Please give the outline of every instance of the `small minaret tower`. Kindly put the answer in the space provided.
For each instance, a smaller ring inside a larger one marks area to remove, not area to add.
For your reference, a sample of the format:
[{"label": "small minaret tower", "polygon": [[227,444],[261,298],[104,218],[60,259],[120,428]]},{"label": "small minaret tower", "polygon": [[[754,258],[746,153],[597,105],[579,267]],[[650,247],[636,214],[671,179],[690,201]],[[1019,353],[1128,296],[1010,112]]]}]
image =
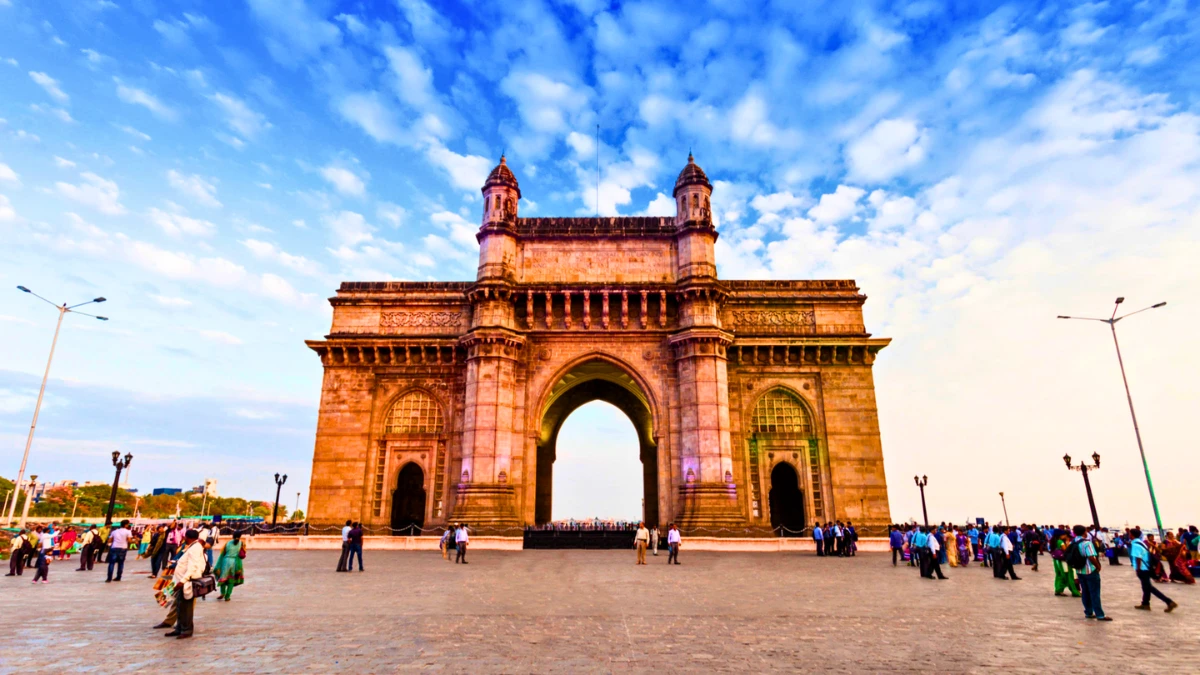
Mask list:
[{"label": "small minaret tower", "polygon": [[490,173],[482,189],[484,204],[482,226],[477,236],[480,246],[480,254],[477,280],[512,280],[514,272],[513,265],[516,253],[516,222],[521,194],[517,180],[507,164],[503,154],[499,163]]},{"label": "small minaret tower", "polygon": [[678,279],[683,280],[695,277],[716,278],[714,246],[717,234],[712,222],[710,200],[713,188],[704,171],[695,163],[694,158],[689,151],[688,162],[678,176],[673,193],[677,205],[676,226],[678,246]]}]

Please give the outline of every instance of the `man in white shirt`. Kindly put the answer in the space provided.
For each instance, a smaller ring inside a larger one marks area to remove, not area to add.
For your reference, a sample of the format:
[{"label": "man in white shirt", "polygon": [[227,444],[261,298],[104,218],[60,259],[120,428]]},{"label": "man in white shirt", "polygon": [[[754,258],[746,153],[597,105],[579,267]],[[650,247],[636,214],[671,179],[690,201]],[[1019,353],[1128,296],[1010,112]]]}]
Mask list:
[{"label": "man in white shirt", "polygon": [[211,568],[213,560],[213,554],[212,550],[216,542],[216,527],[210,523],[203,523],[199,530],[199,540],[204,548],[205,555],[208,566]]},{"label": "man in white shirt", "polygon": [[129,540],[132,535],[128,520],[122,520],[119,526],[109,534],[108,541],[110,548],[108,556],[108,571],[106,583],[114,581],[113,573],[115,565],[117,569],[115,580],[120,583],[126,558],[129,547]]},{"label": "man in white shirt", "polygon": [[642,522],[639,522],[635,535],[636,561],[636,565],[646,565],[646,549],[649,543],[650,535],[649,531]]},{"label": "man in white shirt", "polygon": [[341,531],[342,541],[342,548],[336,571],[341,572],[351,571],[348,568],[348,561],[350,548],[349,535],[352,528],[352,520],[347,520]]},{"label": "man in white shirt", "polygon": [[677,565],[680,564],[678,560],[678,553],[681,542],[680,532],[676,527],[674,523],[670,523],[669,529],[667,537],[667,541],[669,549],[668,564],[673,563]]},{"label": "man in white shirt", "polygon": [[1016,575],[1012,563],[1012,554],[1014,547],[1010,536],[1006,533],[1002,533],[1000,537],[1000,547],[1003,552],[1003,561],[995,561],[995,564],[1001,565],[1001,571],[999,578],[1006,579],[1006,574],[1013,580],[1021,580]]},{"label": "man in white shirt", "polygon": [[941,549],[941,545],[935,535],[931,533],[928,537],[927,544],[929,551],[930,579],[935,573],[937,579],[942,580],[946,579],[940,567],[940,558],[939,553]]},{"label": "man in white shirt", "polygon": [[199,532],[190,529],[185,532],[185,551],[178,559],[172,579],[175,584],[177,615],[177,623],[174,630],[165,634],[165,636],[183,639],[192,637],[194,626],[193,622],[195,598],[193,594],[192,581],[200,578],[204,573],[206,562],[203,545],[199,541]]},{"label": "man in white shirt", "polygon": [[469,541],[468,527],[467,523],[462,523],[455,533],[455,538],[457,550],[455,562],[458,563],[467,564],[465,557]]},{"label": "man in white shirt", "polygon": [[75,571],[88,571],[92,569],[94,565],[95,551],[97,535],[96,526],[94,524],[82,534],[79,541],[80,547],[80,567]]}]

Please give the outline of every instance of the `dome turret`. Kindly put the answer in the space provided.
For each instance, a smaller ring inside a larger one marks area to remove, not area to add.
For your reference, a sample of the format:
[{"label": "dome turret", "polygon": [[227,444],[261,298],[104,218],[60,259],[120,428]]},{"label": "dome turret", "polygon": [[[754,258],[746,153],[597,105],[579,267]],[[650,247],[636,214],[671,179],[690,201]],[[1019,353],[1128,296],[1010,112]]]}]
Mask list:
[{"label": "dome turret", "polygon": [[693,156],[689,151],[688,162],[678,176],[674,187],[673,196],[677,197],[680,191],[684,188],[690,185],[703,185],[711,193],[712,187],[704,170],[695,163]]},{"label": "dome turret", "polygon": [[518,183],[514,175],[507,165],[505,156],[502,155],[499,163],[489,174],[482,189],[485,194],[491,186],[504,186],[510,188],[515,191],[517,197],[520,198],[520,191]]}]

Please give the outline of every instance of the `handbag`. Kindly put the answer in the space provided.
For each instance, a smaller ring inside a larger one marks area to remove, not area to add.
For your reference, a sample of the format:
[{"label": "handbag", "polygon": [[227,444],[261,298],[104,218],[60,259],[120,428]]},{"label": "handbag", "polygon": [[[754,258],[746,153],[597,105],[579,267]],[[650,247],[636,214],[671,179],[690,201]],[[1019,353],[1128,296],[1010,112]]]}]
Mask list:
[{"label": "handbag", "polygon": [[215,576],[211,574],[205,574],[199,578],[191,581],[192,584],[193,598],[201,598],[217,589],[217,581]]},{"label": "handbag", "polygon": [[246,549],[245,545],[241,545],[243,546],[239,549],[238,558],[244,560],[246,557]]}]

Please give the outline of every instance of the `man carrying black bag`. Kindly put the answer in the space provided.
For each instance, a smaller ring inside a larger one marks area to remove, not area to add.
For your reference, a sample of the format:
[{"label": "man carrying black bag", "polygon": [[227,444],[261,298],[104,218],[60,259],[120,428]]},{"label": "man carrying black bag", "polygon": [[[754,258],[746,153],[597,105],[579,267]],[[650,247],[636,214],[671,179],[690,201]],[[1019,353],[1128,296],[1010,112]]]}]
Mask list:
[{"label": "man carrying black bag", "polygon": [[190,528],[185,535],[185,551],[177,561],[173,579],[175,586],[177,613],[177,623],[175,629],[165,634],[164,637],[175,637],[183,639],[192,637],[194,629],[193,621],[195,598],[192,582],[204,576],[207,568],[203,545],[199,541],[199,531]]}]

